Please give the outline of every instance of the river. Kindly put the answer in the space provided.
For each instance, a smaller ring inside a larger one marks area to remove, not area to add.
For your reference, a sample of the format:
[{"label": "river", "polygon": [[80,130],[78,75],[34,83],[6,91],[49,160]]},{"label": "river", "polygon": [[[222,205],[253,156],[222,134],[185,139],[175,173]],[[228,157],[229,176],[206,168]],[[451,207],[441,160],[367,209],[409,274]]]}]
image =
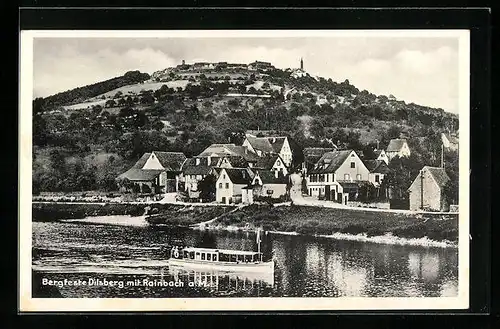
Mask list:
[{"label": "river", "polygon": [[170,248],[174,245],[243,250],[257,250],[255,234],[247,232],[205,231],[142,225],[137,219],[127,224],[127,216],[117,216],[119,220],[96,220],[92,222],[33,222],[33,269],[40,274],[33,282],[33,286],[57,285],[62,297],[72,298],[83,297],[90,298],[131,297],[135,298],[190,297],[390,297],[452,297],[458,294],[458,249],[381,244],[304,236],[284,235],[270,233],[263,235],[262,248],[264,260],[273,258],[277,261],[274,273],[261,275],[189,271],[169,267],[167,263]]}]

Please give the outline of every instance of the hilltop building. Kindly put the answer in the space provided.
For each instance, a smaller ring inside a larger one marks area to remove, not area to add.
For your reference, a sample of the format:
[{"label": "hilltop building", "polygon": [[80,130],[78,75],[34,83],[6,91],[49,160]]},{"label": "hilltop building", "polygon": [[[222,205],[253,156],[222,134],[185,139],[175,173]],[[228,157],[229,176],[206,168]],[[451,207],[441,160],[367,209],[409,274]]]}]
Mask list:
[{"label": "hilltop building", "polygon": [[303,70],[303,60],[301,57],[300,62],[300,69]]},{"label": "hilltop building", "polygon": [[421,210],[442,211],[446,211],[448,206],[443,191],[444,187],[449,180],[449,178],[444,168],[436,167],[424,166],[418,175],[408,189],[409,195],[409,206],[410,210]]}]

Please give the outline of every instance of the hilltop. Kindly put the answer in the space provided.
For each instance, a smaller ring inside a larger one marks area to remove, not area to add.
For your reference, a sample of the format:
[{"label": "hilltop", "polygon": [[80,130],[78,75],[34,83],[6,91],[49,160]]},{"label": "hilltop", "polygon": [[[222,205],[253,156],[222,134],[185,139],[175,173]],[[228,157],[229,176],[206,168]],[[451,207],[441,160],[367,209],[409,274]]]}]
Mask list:
[{"label": "hilltop", "polygon": [[347,80],[339,82],[312,75],[300,68],[278,69],[270,63],[257,61],[247,64],[221,62],[215,63],[184,63],[149,74],[136,71],[128,72],[123,76],[34,100],[33,138],[34,148],[34,183],[39,181],[43,190],[73,190],[77,189],[112,188],[116,176],[146,152],[153,150],[181,151],[190,156],[199,153],[211,143],[241,143],[247,130],[273,130],[280,134],[289,136],[302,147],[335,145],[368,153],[376,146],[384,148],[390,139],[402,136],[408,138],[419,156],[431,163],[439,161],[439,133],[458,129],[458,117],[443,110],[405,102],[390,95],[376,95],[366,90],[359,90]]}]

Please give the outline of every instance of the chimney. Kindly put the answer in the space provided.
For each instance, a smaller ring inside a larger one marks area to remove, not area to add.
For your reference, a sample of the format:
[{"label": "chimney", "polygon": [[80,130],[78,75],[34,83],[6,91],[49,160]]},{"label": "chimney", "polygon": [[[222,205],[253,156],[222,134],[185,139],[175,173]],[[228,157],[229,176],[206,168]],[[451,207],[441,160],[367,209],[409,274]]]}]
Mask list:
[{"label": "chimney", "polygon": [[279,171],[277,170],[273,171],[275,172],[275,178],[278,178],[279,174]]},{"label": "chimney", "polygon": [[210,166],[211,162],[211,158],[209,155],[207,158],[207,165]]}]

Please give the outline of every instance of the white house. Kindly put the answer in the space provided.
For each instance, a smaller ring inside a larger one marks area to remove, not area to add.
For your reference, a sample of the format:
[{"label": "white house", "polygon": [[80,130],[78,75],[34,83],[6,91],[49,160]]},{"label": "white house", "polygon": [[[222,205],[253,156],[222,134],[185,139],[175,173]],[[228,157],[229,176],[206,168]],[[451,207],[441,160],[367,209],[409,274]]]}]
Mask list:
[{"label": "white house", "polygon": [[269,197],[275,199],[287,196],[287,188],[289,177],[284,175],[277,171],[272,172],[270,171],[261,170],[256,172],[251,184],[253,189],[253,193],[254,199],[260,197]]},{"label": "white house", "polygon": [[248,168],[221,168],[218,178],[216,182],[216,202],[226,204],[238,203],[242,202],[242,189],[250,184],[254,176],[253,172]]},{"label": "white house", "polygon": [[409,193],[409,206],[410,210],[422,210],[445,211],[447,207],[447,203],[443,191],[444,187],[449,180],[449,178],[444,168],[436,167],[424,166],[408,189]]},{"label": "white house", "polygon": [[388,159],[391,160],[396,156],[403,157],[409,157],[411,153],[407,142],[406,139],[391,139],[387,147],[386,152]]},{"label": "white house", "polygon": [[146,185],[151,192],[163,193],[176,192],[179,187],[179,183],[183,165],[186,160],[186,156],[182,153],[178,152],[170,152],[154,151],[150,153],[146,153],[136,162],[132,168],[118,176],[117,180],[121,190],[126,190],[129,188],[124,185],[124,181],[128,181],[139,186],[140,191],[144,191]]},{"label": "white house", "polygon": [[342,193],[339,189],[339,183],[355,183],[369,180],[369,170],[354,150],[339,150],[325,153],[315,165],[307,174],[306,181],[308,195],[315,196],[329,200],[341,201],[342,195],[337,193]]}]

